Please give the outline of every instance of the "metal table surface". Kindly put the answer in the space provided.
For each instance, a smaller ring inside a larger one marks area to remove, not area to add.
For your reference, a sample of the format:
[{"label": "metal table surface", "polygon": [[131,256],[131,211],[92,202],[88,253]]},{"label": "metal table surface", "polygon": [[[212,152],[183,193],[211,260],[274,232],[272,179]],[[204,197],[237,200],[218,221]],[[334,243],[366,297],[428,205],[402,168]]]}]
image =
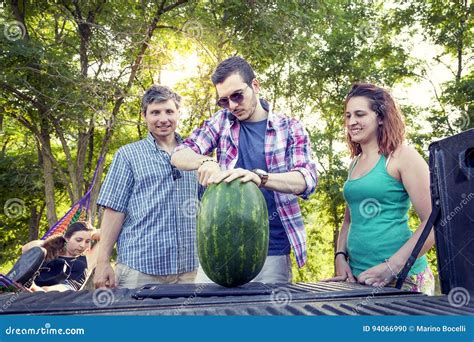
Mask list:
[{"label": "metal table surface", "polygon": [[[132,289],[115,289],[111,290],[21,293],[17,294],[9,293],[0,295],[0,314],[15,315],[222,315],[474,315],[474,305],[472,301],[462,306],[451,303],[447,296],[431,296],[403,291],[392,288],[376,288],[359,284],[331,282],[321,283],[274,284],[265,286],[268,291],[262,294],[239,294],[239,289],[226,289],[214,284],[180,284],[163,286],[155,285],[160,291],[156,298],[137,299],[132,296],[138,292]],[[153,288],[149,292],[153,294]]]}]

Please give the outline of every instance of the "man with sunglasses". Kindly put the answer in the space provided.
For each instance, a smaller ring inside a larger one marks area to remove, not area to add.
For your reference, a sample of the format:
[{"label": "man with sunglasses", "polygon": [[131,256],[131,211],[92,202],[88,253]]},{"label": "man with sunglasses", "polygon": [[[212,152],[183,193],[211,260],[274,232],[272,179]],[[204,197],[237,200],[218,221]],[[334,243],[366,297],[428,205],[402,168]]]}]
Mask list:
[{"label": "man with sunglasses", "polygon": [[[145,139],[121,147],[115,155],[97,201],[98,205],[105,207],[101,227],[102,231],[101,235],[102,239],[99,251],[94,281],[96,287],[107,287],[136,288],[149,283],[164,283],[193,282],[197,272],[196,229],[196,219],[194,213],[187,212],[198,196],[198,184],[195,172],[177,170],[170,162],[170,156],[175,147],[183,141],[176,131],[178,120],[181,97],[170,89],[162,86],[152,86],[145,93],[142,99],[142,116],[147,126],[148,133]],[[117,242],[118,262],[114,272],[110,263],[110,258],[115,242]]]},{"label": "man with sunglasses", "polygon": [[[317,181],[316,166],[311,157],[310,140],[300,122],[294,119],[272,113],[268,102],[259,98],[260,86],[250,65],[241,57],[232,57],[219,64],[212,76],[212,80],[219,96],[217,104],[223,108],[208,120],[177,148],[172,156],[172,164],[183,170],[197,170],[200,183],[205,186],[212,183],[229,182],[238,178],[243,182],[253,181],[260,187],[266,200],[269,215],[270,231],[269,252],[262,272],[253,280],[268,283],[278,283],[291,282],[292,275],[289,255],[292,248],[299,268],[306,263],[306,234],[297,197],[307,198],[314,191]],[[208,156],[216,149],[217,160]]]}]

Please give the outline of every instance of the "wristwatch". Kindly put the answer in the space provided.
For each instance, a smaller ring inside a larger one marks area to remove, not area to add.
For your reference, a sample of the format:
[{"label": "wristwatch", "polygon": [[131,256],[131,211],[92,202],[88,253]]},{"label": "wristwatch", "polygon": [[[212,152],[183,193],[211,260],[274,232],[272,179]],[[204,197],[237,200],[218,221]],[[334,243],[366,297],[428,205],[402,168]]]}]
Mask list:
[{"label": "wristwatch", "polygon": [[259,188],[263,187],[266,183],[268,180],[269,175],[268,174],[266,171],[259,169],[253,169],[252,172],[258,175],[261,181]]}]

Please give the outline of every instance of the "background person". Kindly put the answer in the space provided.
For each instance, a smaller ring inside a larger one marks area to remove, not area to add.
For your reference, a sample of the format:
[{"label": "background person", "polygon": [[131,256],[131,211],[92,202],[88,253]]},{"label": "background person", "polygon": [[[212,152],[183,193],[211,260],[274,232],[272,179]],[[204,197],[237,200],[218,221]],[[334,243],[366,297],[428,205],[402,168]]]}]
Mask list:
[{"label": "background person", "polygon": [[63,235],[54,235],[44,240],[35,240],[25,244],[22,248],[23,253],[34,247],[43,247],[46,251],[46,256],[43,264],[39,271],[39,275],[35,279],[30,289],[34,291],[50,291],[55,290],[59,291],[72,290],[76,291],[80,289],[88,278],[89,272],[93,270],[96,264],[97,254],[97,244],[91,249],[91,244],[92,240],[99,241],[100,235],[98,231],[93,229],[85,222],[75,222],[69,226]]}]

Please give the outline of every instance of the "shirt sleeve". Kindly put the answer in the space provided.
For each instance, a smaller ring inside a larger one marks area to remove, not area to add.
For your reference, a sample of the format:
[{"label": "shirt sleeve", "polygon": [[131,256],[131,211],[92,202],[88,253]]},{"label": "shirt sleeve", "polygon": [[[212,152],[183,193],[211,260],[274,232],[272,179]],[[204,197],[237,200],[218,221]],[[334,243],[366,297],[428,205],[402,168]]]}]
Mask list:
[{"label": "shirt sleeve", "polygon": [[132,193],[134,182],[133,172],[130,163],[127,159],[123,150],[119,149],[115,155],[104,182],[101,188],[97,202],[99,206],[107,207],[119,212],[126,213],[127,211],[129,199]]},{"label": "shirt sleeve", "polygon": [[289,142],[287,159],[287,163],[289,166],[289,171],[299,171],[303,176],[306,183],[306,190],[302,193],[297,195],[306,200],[315,190],[317,183],[317,176],[316,163],[312,160],[311,143],[307,133],[299,121],[291,118],[289,125],[289,134],[288,138]]},{"label": "shirt sleeve", "polygon": [[175,148],[174,153],[187,147],[191,148],[195,153],[203,155],[208,155],[217,147],[220,136],[221,127],[225,119],[226,115],[224,111],[220,111],[211,118],[205,121],[202,126],[198,128],[186,139],[180,145]]}]

